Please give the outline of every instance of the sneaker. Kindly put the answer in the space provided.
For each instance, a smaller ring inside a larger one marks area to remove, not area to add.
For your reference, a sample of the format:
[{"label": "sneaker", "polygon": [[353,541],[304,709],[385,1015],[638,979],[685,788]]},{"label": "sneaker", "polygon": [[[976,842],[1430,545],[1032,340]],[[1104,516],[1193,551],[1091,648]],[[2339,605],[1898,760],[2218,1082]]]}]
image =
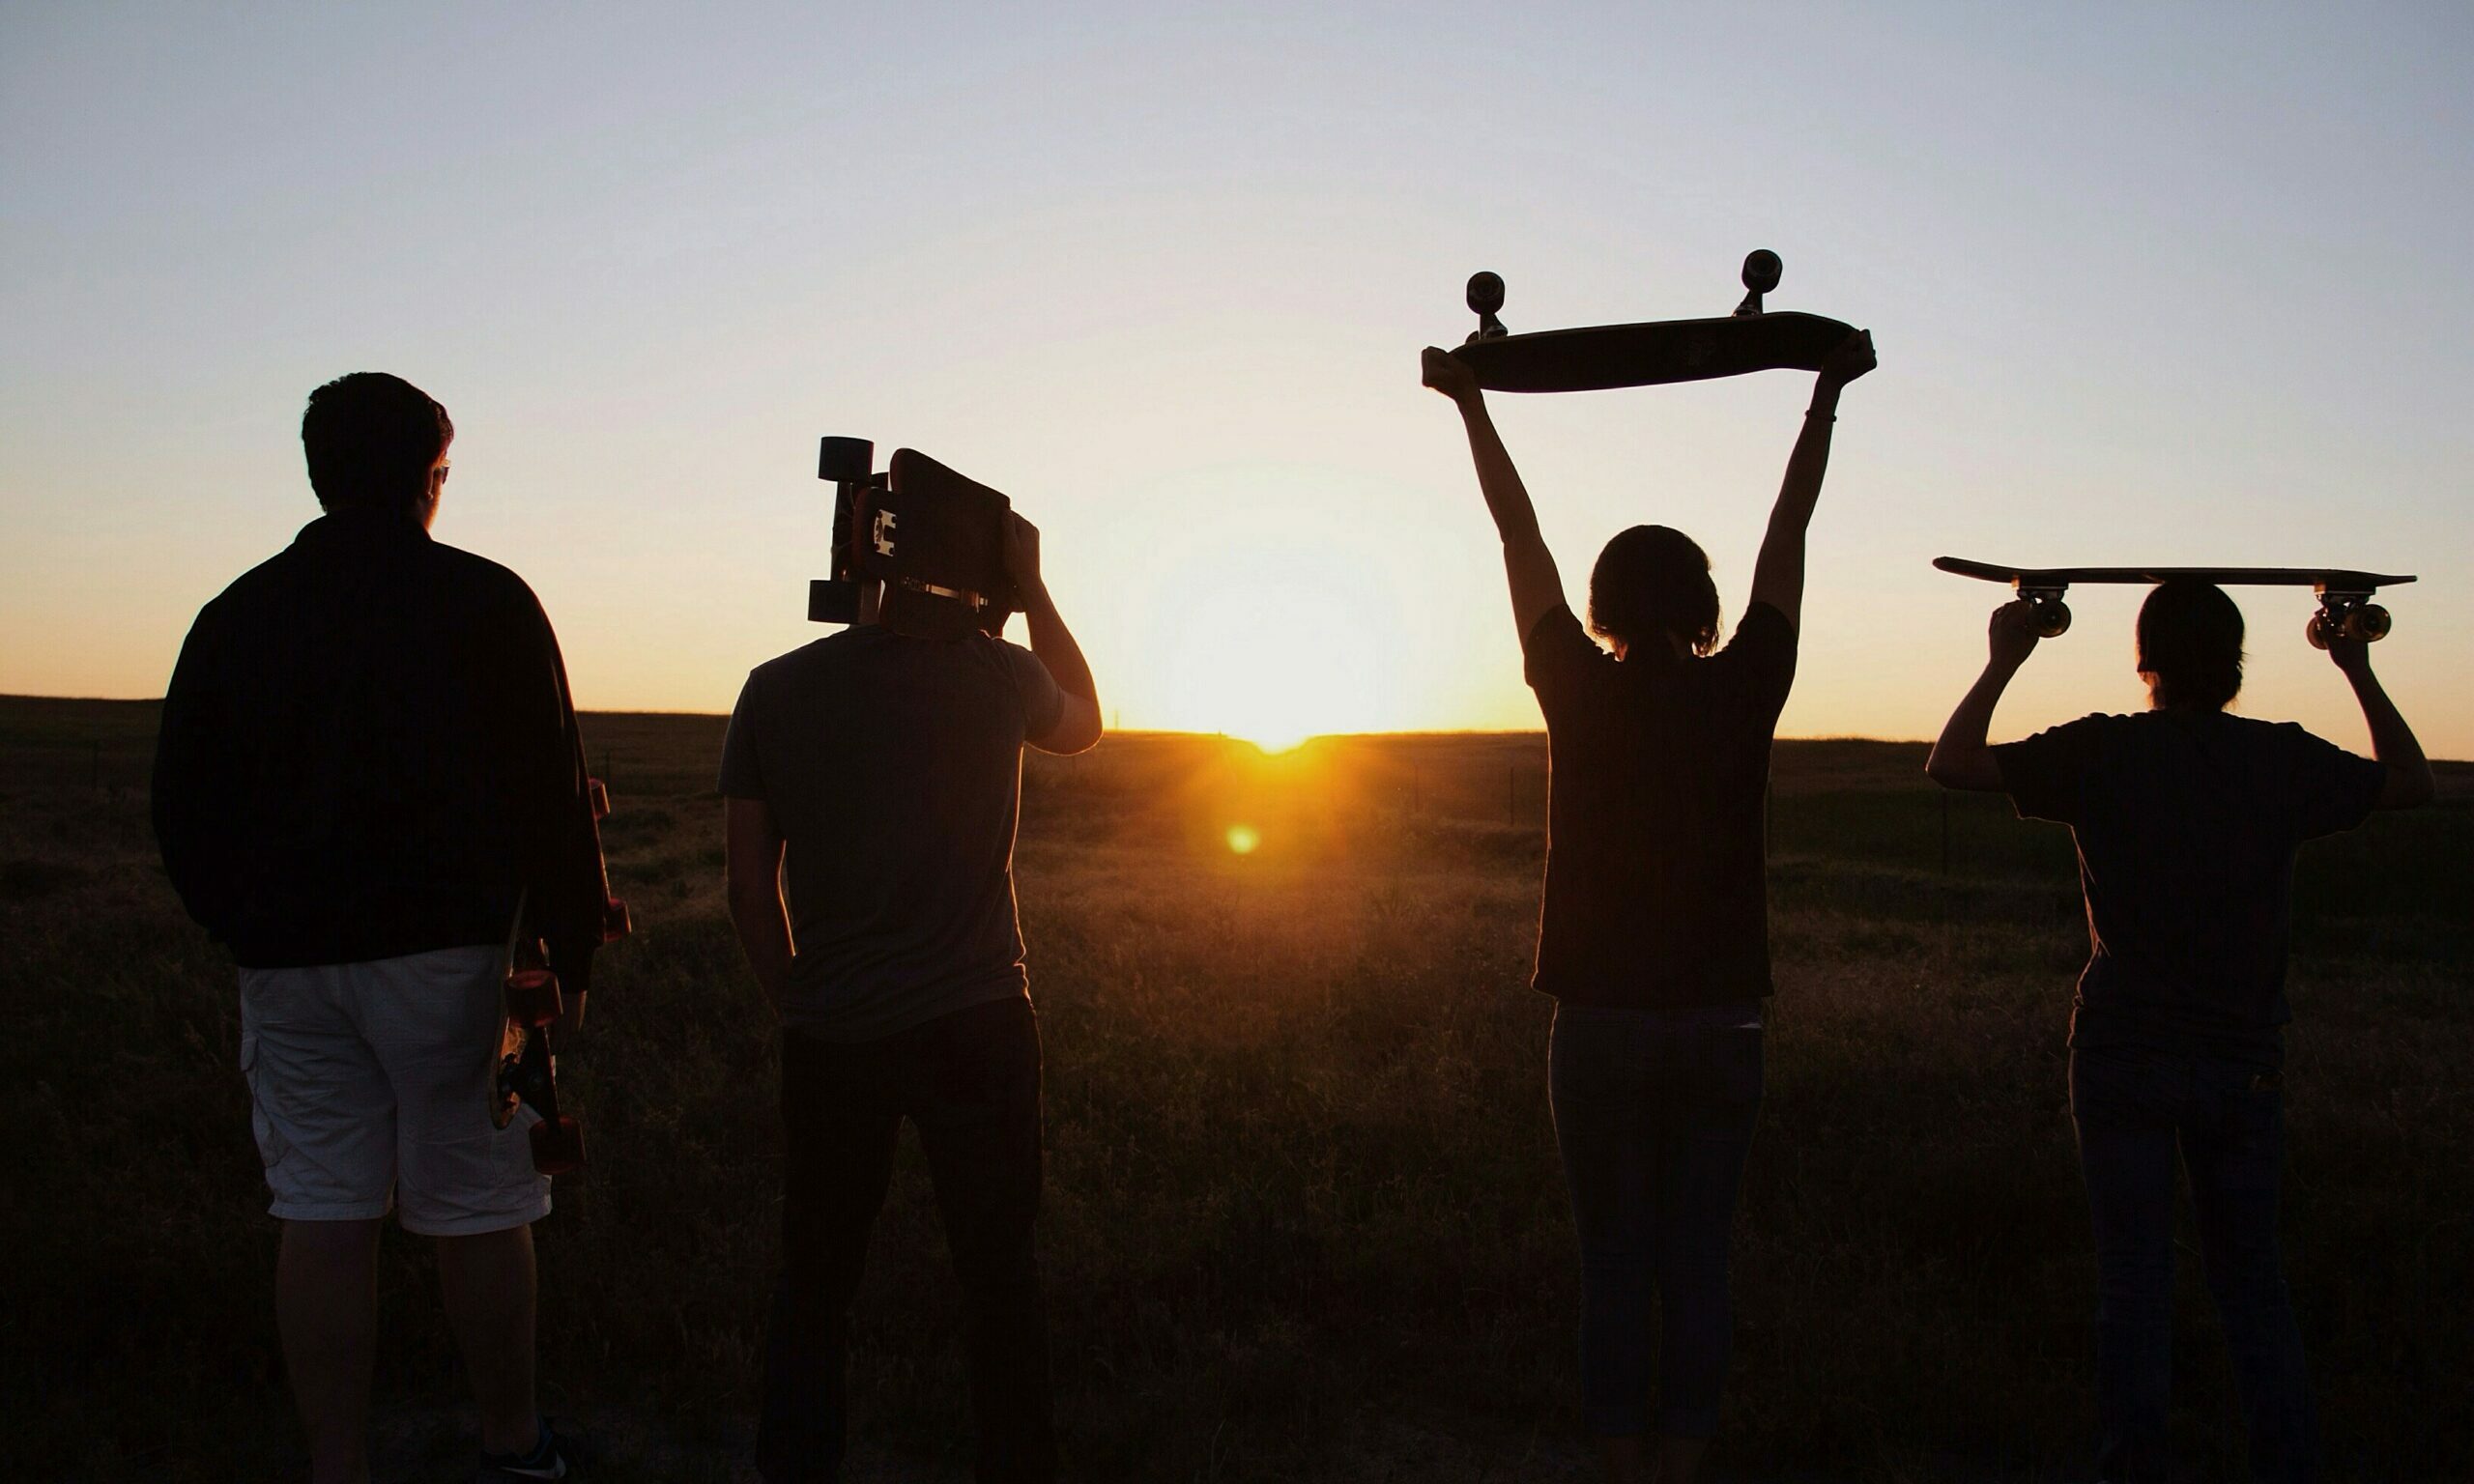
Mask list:
[{"label": "sneaker", "polygon": [[570,1477],[570,1459],[575,1456],[574,1440],[560,1437],[549,1418],[540,1419],[539,1436],[532,1450],[527,1455],[482,1453],[475,1477],[476,1484],[511,1484],[515,1481],[561,1480]]}]

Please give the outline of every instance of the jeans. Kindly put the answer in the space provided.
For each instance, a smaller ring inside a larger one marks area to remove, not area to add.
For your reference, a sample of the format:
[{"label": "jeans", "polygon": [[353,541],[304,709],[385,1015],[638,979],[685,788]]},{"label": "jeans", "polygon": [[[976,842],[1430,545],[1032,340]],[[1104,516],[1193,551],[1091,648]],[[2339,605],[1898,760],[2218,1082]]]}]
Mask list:
[{"label": "jeans", "polygon": [[861,1275],[870,1231],[890,1184],[899,1123],[907,1116],[918,1129],[961,1291],[975,1429],[976,1478],[983,1484],[1046,1484],[1055,1476],[1045,1321],[1031,1236],[1041,1182],[1040,1046],[1029,1002],[1018,998],[973,1006],[873,1042],[835,1044],[791,1030],[783,1038],[781,1093],[785,1139],[782,1256],[766,1341],[758,1463],[767,1484],[837,1480],[846,1443],[848,1312]]},{"label": "jeans", "polygon": [[2169,1478],[2168,1421],[2172,1315],[2173,1167],[2176,1147],[2188,1173],[2207,1279],[2223,1325],[2247,1422],[2253,1478],[2289,1484],[2312,1477],[2316,1429],[2298,1327],[2280,1269],[2276,1228],[2284,1135],[2277,1073],[2257,1059],[2174,1054],[2133,1045],[2074,1049],[2070,1065],[2071,1098],[2098,1257],[2097,1363],[2100,1470],[2110,1484],[2137,1484]]},{"label": "jeans", "polygon": [[1727,1281],[1729,1241],[1740,1179],[1751,1146],[1762,1091],[1762,1032],[1740,1024],[1751,1012],[1712,1015],[1565,1005],[1557,1009],[1550,1057],[1550,1099],[1581,1250],[1583,1283],[1580,1356],[1585,1426],[1598,1436],[1637,1436],[1648,1432],[1652,1331],[1657,1329],[1658,1430],[1673,1438],[1706,1438],[1714,1435],[1733,1326]]}]

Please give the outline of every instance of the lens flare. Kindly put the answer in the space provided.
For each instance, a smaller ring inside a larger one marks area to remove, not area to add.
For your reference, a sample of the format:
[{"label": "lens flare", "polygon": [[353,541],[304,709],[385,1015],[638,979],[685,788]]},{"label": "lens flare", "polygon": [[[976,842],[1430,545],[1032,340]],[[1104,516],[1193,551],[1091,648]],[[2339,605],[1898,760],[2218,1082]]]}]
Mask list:
[{"label": "lens flare", "polygon": [[1261,833],[1252,826],[1241,823],[1229,826],[1225,838],[1228,848],[1234,853],[1241,856],[1251,854],[1261,844]]}]

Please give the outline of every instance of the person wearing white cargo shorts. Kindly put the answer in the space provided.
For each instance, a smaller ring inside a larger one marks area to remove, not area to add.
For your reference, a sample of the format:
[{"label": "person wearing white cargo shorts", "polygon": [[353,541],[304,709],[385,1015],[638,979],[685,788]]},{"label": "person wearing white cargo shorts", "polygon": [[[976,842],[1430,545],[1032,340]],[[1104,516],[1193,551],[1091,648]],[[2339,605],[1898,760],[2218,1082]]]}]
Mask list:
[{"label": "person wearing white cargo shorts", "polygon": [[254,1132],[273,1198],[270,1213],[289,1221],[375,1221],[394,1210],[404,1231],[435,1238],[470,1237],[524,1226],[549,1213],[551,1182],[533,1169],[530,1146],[531,1108],[501,1129],[486,1111],[495,1087],[497,1043],[503,1017],[503,951],[496,945],[475,945],[353,964],[241,970],[241,1063],[250,1088]]},{"label": "person wearing white cargo shorts", "polygon": [[311,483],[326,514],[200,611],[166,692],[154,774],[153,816],[167,874],[190,914],[233,953],[241,977],[240,1062],[280,1239],[275,1317],[315,1484],[365,1482],[378,1237],[385,1216],[435,1241],[446,1306],[480,1411],[480,1479],[567,1478],[570,1450],[535,1409],[533,1222],[550,1211],[549,1182],[532,1171],[527,1113],[502,1130],[492,1113],[507,943],[522,903],[524,936],[540,936],[565,991],[569,1025],[579,1020],[601,930],[600,870],[580,736],[555,635],[532,593],[510,570],[429,539],[446,478],[451,424],[436,401],[397,377],[360,372],[314,391],[302,426]]}]

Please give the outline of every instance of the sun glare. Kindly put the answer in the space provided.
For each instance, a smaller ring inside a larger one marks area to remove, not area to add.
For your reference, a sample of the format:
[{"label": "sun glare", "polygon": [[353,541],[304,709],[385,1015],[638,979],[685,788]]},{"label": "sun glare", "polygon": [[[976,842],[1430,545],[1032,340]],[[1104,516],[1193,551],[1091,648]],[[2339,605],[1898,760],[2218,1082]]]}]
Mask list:
[{"label": "sun glare", "polygon": [[1251,742],[1267,754],[1287,753],[1317,734],[1389,729],[1402,725],[1399,651],[1403,618],[1391,592],[1292,533],[1248,531],[1238,540],[1197,553],[1152,600],[1160,606],[1157,690],[1165,699],[1164,723],[1172,728],[1223,733]]},{"label": "sun glare", "polygon": [[1261,834],[1252,826],[1241,823],[1230,826],[1226,832],[1226,844],[1233,853],[1241,856],[1252,853],[1261,843]]}]

